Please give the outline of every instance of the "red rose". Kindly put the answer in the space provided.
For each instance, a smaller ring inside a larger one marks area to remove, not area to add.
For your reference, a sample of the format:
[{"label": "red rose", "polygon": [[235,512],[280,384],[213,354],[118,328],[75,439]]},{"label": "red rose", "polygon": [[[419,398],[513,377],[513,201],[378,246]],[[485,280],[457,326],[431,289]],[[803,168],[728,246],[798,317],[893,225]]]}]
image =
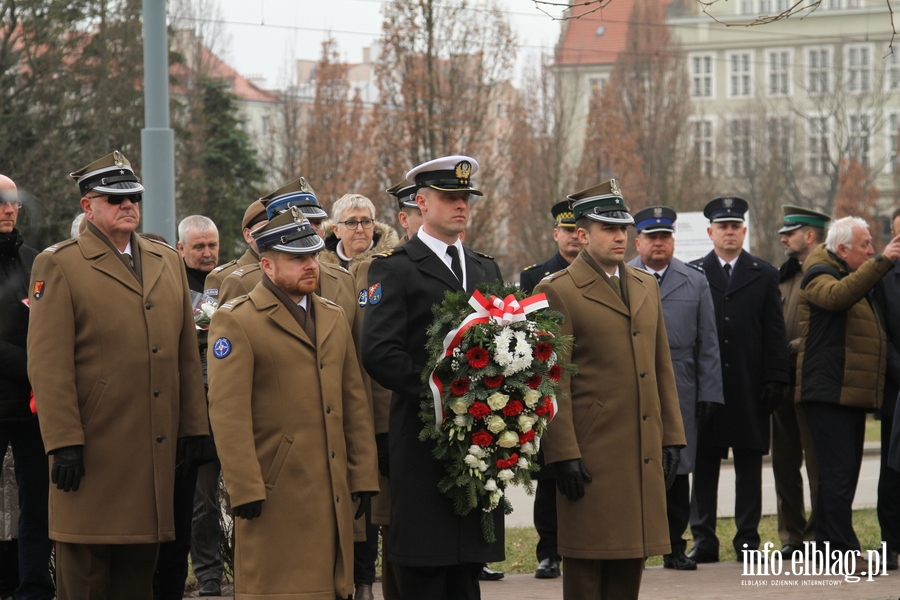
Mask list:
[{"label": "red rose", "polygon": [[469,364],[472,368],[479,369],[483,368],[488,364],[489,358],[488,352],[483,348],[476,346],[467,351],[466,356]]},{"label": "red rose", "polygon": [[546,342],[538,342],[535,347],[534,355],[538,360],[545,361],[549,359],[552,355],[553,349],[551,344]]},{"label": "red rose", "polygon": [[504,415],[510,417],[515,416],[522,412],[523,408],[524,408],[522,402],[515,400],[511,400],[503,407],[502,412]]},{"label": "red rose", "polygon": [[514,466],[518,463],[518,455],[514,452],[509,458],[505,459],[498,459],[495,464],[496,464],[498,468],[503,469],[510,468]]},{"label": "red rose", "polygon": [[522,445],[526,443],[530,442],[534,439],[535,435],[534,428],[524,433],[520,433],[519,438],[519,445]]},{"label": "red rose", "polygon": [[536,415],[543,415],[550,412],[552,406],[552,402],[548,397],[544,397],[534,411]]},{"label": "red rose", "polygon": [[451,392],[457,396],[461,396],[465,394],[469,389],[470,384],[469,380],[465,378],[461,378],[456,380],[451,383]]},{"label": "red rose", "polygon": [[483,447],[490,446],[493,441],[493,436],[490,432],[486,431],[479,431],[472,434],[472,441],[474,445],[482,446]]},{"label": "red rose", "polygon": [[496,375],[494,376],[486,376],[482,380],[487,388],[495,388],[499,387],[502,383],[504,379],[502,375]]},{"label": "red rose", "polygon": [[484,403],[480,402],[475,402],[468,408],[468,413],[477,419],[482,419],[488,415],[492,412],[488,405]]},{"label": "red rose", "polygon": [[559,381],[562,375],[562,368],[558,364],[553,366],[549,370],[547,374],[548,377],[555,382]]},{"label": "red rose", "polygon": [[530,389],[535,390],[539,387],[542,381],[542,377],[537,374],[533,374],[526,382],[526,384]]}]

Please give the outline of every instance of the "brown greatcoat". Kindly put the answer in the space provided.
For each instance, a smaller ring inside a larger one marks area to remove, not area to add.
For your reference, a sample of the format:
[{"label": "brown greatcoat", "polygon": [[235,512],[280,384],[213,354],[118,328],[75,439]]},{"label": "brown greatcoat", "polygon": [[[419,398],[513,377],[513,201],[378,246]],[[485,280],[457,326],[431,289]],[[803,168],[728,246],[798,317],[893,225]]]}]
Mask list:
[{"label": "brown greatcoat", "polygon": [[28,368],[35,395],[45,450],[84,444],[85,473],[78,491],[64,492],[51,486],[49,504],[50,538],[69,543],[122,544],[153,543],[174,540],[173,501],[176,443],[178,437],[208,435],[206,404],[189,290],[181,256],[167,245],[131,235],[132,248],[137,249],[143,285],[139,282],[115,251],[89,226],[79,237],[48,248],[36,258],[32,272],[31,315],[28,339]]},{"label": "brown greatcoat", "polygon": [[228,262],[213,269],[207,276],[204,282],[204,296],[209,298],[220,304],[228,300],[228,298],[222,299],[220,296],[220,289],[227,276],[237,270],[251,265],[258,264],[259,258],[253,249],[248,249],[242,256],[237,259]]},{"label": "brown greatcoat", "polygon": [[[353,593],[353,512],[350,493],[378,490],[373,425],[350,330],[342,310],[332,302],[311,294],[316,340],[315,347],[282,302],[261,283],[249,295],[225,303],[213,316],[210,330],[209,389],[210,417],[215,437],[229,442],[218,446],[219,455],[232,507],[263,499],[262,516],[251,521],[236,519],[235,577],[237,599],[330,600]],[[223,340],[227,340],[231,350],[221,351]]]},{"label": "brown greatcoat", "polygon": [[562,356],[560,361],[576,363],[579,372],[574,378],[564,377],[560,383],[559,411],[542,442],[547,464],[580,457],[594,480],[585,485],[585,497],[573,502],[557,494],[559,554],[565,557],[599,560],[629,559],[670,553],[666,507],[666,493],[661,463],[662,446],[686,444],[657,283],[651,274],[624,264],[619,267],[629,304],[628,308],[603,276],[585,260],[584,250],[569,267],[543,280],[534,291],[546,294],[551,308],[564,314],[561,334],[576,336],[571,356]]}]

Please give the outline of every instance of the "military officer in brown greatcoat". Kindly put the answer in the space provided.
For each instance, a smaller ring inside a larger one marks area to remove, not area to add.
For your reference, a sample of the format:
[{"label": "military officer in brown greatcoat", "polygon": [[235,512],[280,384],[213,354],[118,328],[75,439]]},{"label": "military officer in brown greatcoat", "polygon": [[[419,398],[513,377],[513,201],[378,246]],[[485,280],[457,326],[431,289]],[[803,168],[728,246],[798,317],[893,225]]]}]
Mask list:
[{"label": "military officer in brown greatcoat", "polygon": [[562,379],[559,411],[542,442],[546,462],[554,466],[558,487],[558,550],[563,559],[563,597],[567,600],[638,599],[645,557],[670,553],[666,508],[666,488],[674,479],[685,438],[658,287],[653,275],[624,263],[628,226],[633,224],[615,179],[571,195],[577,234],[584,248],[568,268],[544,279],[534,291],[546,294],[551,308],[564,314],[561,334],[575,336],[573,349],[560,362],[578,365],[578,377]]},{"label": "military officer in brown greatcoat", "polygon": [[30,298],[31,316],[28,339],[28,366],[46,450],[51,455],[50,538],[56,540],[58,599],[149,599],[159,542],[174,540],[173,503],[176,445],[179,438],[208,435],[206,405],[188,284],[182,259],[174,248],[136,236],[142,187],[129,162],[117,151],[72,174],[79,186],[87,227],[77,238],[49,247],[34,260]]},{"label": "military officer in brown greatcoat", "polygon": [[284,599],[325,600],[349,597],[353,591],[353,501],[361,502],[355,518],[362,516],[378,489],[372,414],[363,387],[357,357],[349,325],[339,306],[314,294],[318,278],[317,254],[324,244],[297,208],[290,209],[254,233],[260,250],[262,281],[248,294],[225,303],[213,316],[210,331],[209,398],[211,423],[217,439],[230,441],[220,445],[219,454],[236,521],[235,582],[237,600],[277,596]]}]

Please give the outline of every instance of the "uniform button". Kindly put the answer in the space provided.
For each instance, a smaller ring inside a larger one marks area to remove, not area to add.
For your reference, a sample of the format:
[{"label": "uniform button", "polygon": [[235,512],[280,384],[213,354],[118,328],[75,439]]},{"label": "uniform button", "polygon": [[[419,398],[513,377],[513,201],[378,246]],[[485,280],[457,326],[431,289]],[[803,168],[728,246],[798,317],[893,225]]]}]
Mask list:
[{"label": "uniform button", "polygon": [[723,319],[727,322],[730,321],[730,317],[727,317],[727,316]]},{"label": "uniform button", "polygon": [[646,464],[650,462],[650,458],[647,456],[645,456],[644,459],[644,463]]},{"label": "uniform button", "polygon": [[162,443],[165,439],[165,436],[163,435],[159,435],[155,438],[158,443]]},{"label": "uniform button", "polygon": [[725,363],[724,366],[725,368],[729,368],[730,367],[729,363]]},{"label": "uniform button", "polygon": [[320,363],[320,369],[324,369],[324,365],[325,367],[324,363]]},{"label": "uniform button", "polygon": [[145,302],[145,307],[148,311],[151,307],[151,304],[148,302],[146,304]]},{"label": "uniform button", "polygon": [[337,502],[335,503],[339,502],[340,498],[339,500],[339,496],[336,496],[335,502]]},{"label": "uniform button", "polygon": [[729,296],[725,296],[724,300],[726,300],[726,301],[730,299],[730,297]]},{"label": "uniform button", "polygon": [[331,408],[330,407],[326,407],[326,414],[330,414],[331,410]]},{"label": "uniform button", "polygon": [[646,413],[642,415],[642,419],[646,421],[648,419],[648,415]]},{"label": "uniform button", "polygon": [[644,378],[646,374],[644,371],[642,371],[639,373],[641,378]]},{"label": "uniform button", "polygon": [[724,341],[724,344],[728,344],[729,342],[728,338],[727,340],[726,338]]},{"label": "uniform button", "polygon": [[158,351],[158,350],[157,346],[152,346],[152,353],[157,353]]},{"label": "uniform button", "polygon": [[638,334],[638,329],[637,331],[636,329],[632,331],[632,335],[635,336]]},{"label": "uniform button", "polygon": [[335,458],[335,454],[332,450],[331,454],[331,458],[333,459]]},{"label": "uniform button", "polygon": [[154,390],[153,395],[154,393],[154,397],[159,397],[160,393],[159,390]]}]

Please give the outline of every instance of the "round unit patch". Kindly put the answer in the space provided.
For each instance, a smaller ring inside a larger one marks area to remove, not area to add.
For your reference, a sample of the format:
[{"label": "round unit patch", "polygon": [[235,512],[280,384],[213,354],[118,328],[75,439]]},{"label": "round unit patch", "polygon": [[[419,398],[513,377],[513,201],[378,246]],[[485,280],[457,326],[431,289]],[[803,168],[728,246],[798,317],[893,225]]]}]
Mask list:
[{"label": "round unit patch", "polygon": [[230,353],[232,349],[232,343],[226,338],[222,337],[217,339],[213,345],[213,353],[216,358],[221,359],[227,357]]}]

